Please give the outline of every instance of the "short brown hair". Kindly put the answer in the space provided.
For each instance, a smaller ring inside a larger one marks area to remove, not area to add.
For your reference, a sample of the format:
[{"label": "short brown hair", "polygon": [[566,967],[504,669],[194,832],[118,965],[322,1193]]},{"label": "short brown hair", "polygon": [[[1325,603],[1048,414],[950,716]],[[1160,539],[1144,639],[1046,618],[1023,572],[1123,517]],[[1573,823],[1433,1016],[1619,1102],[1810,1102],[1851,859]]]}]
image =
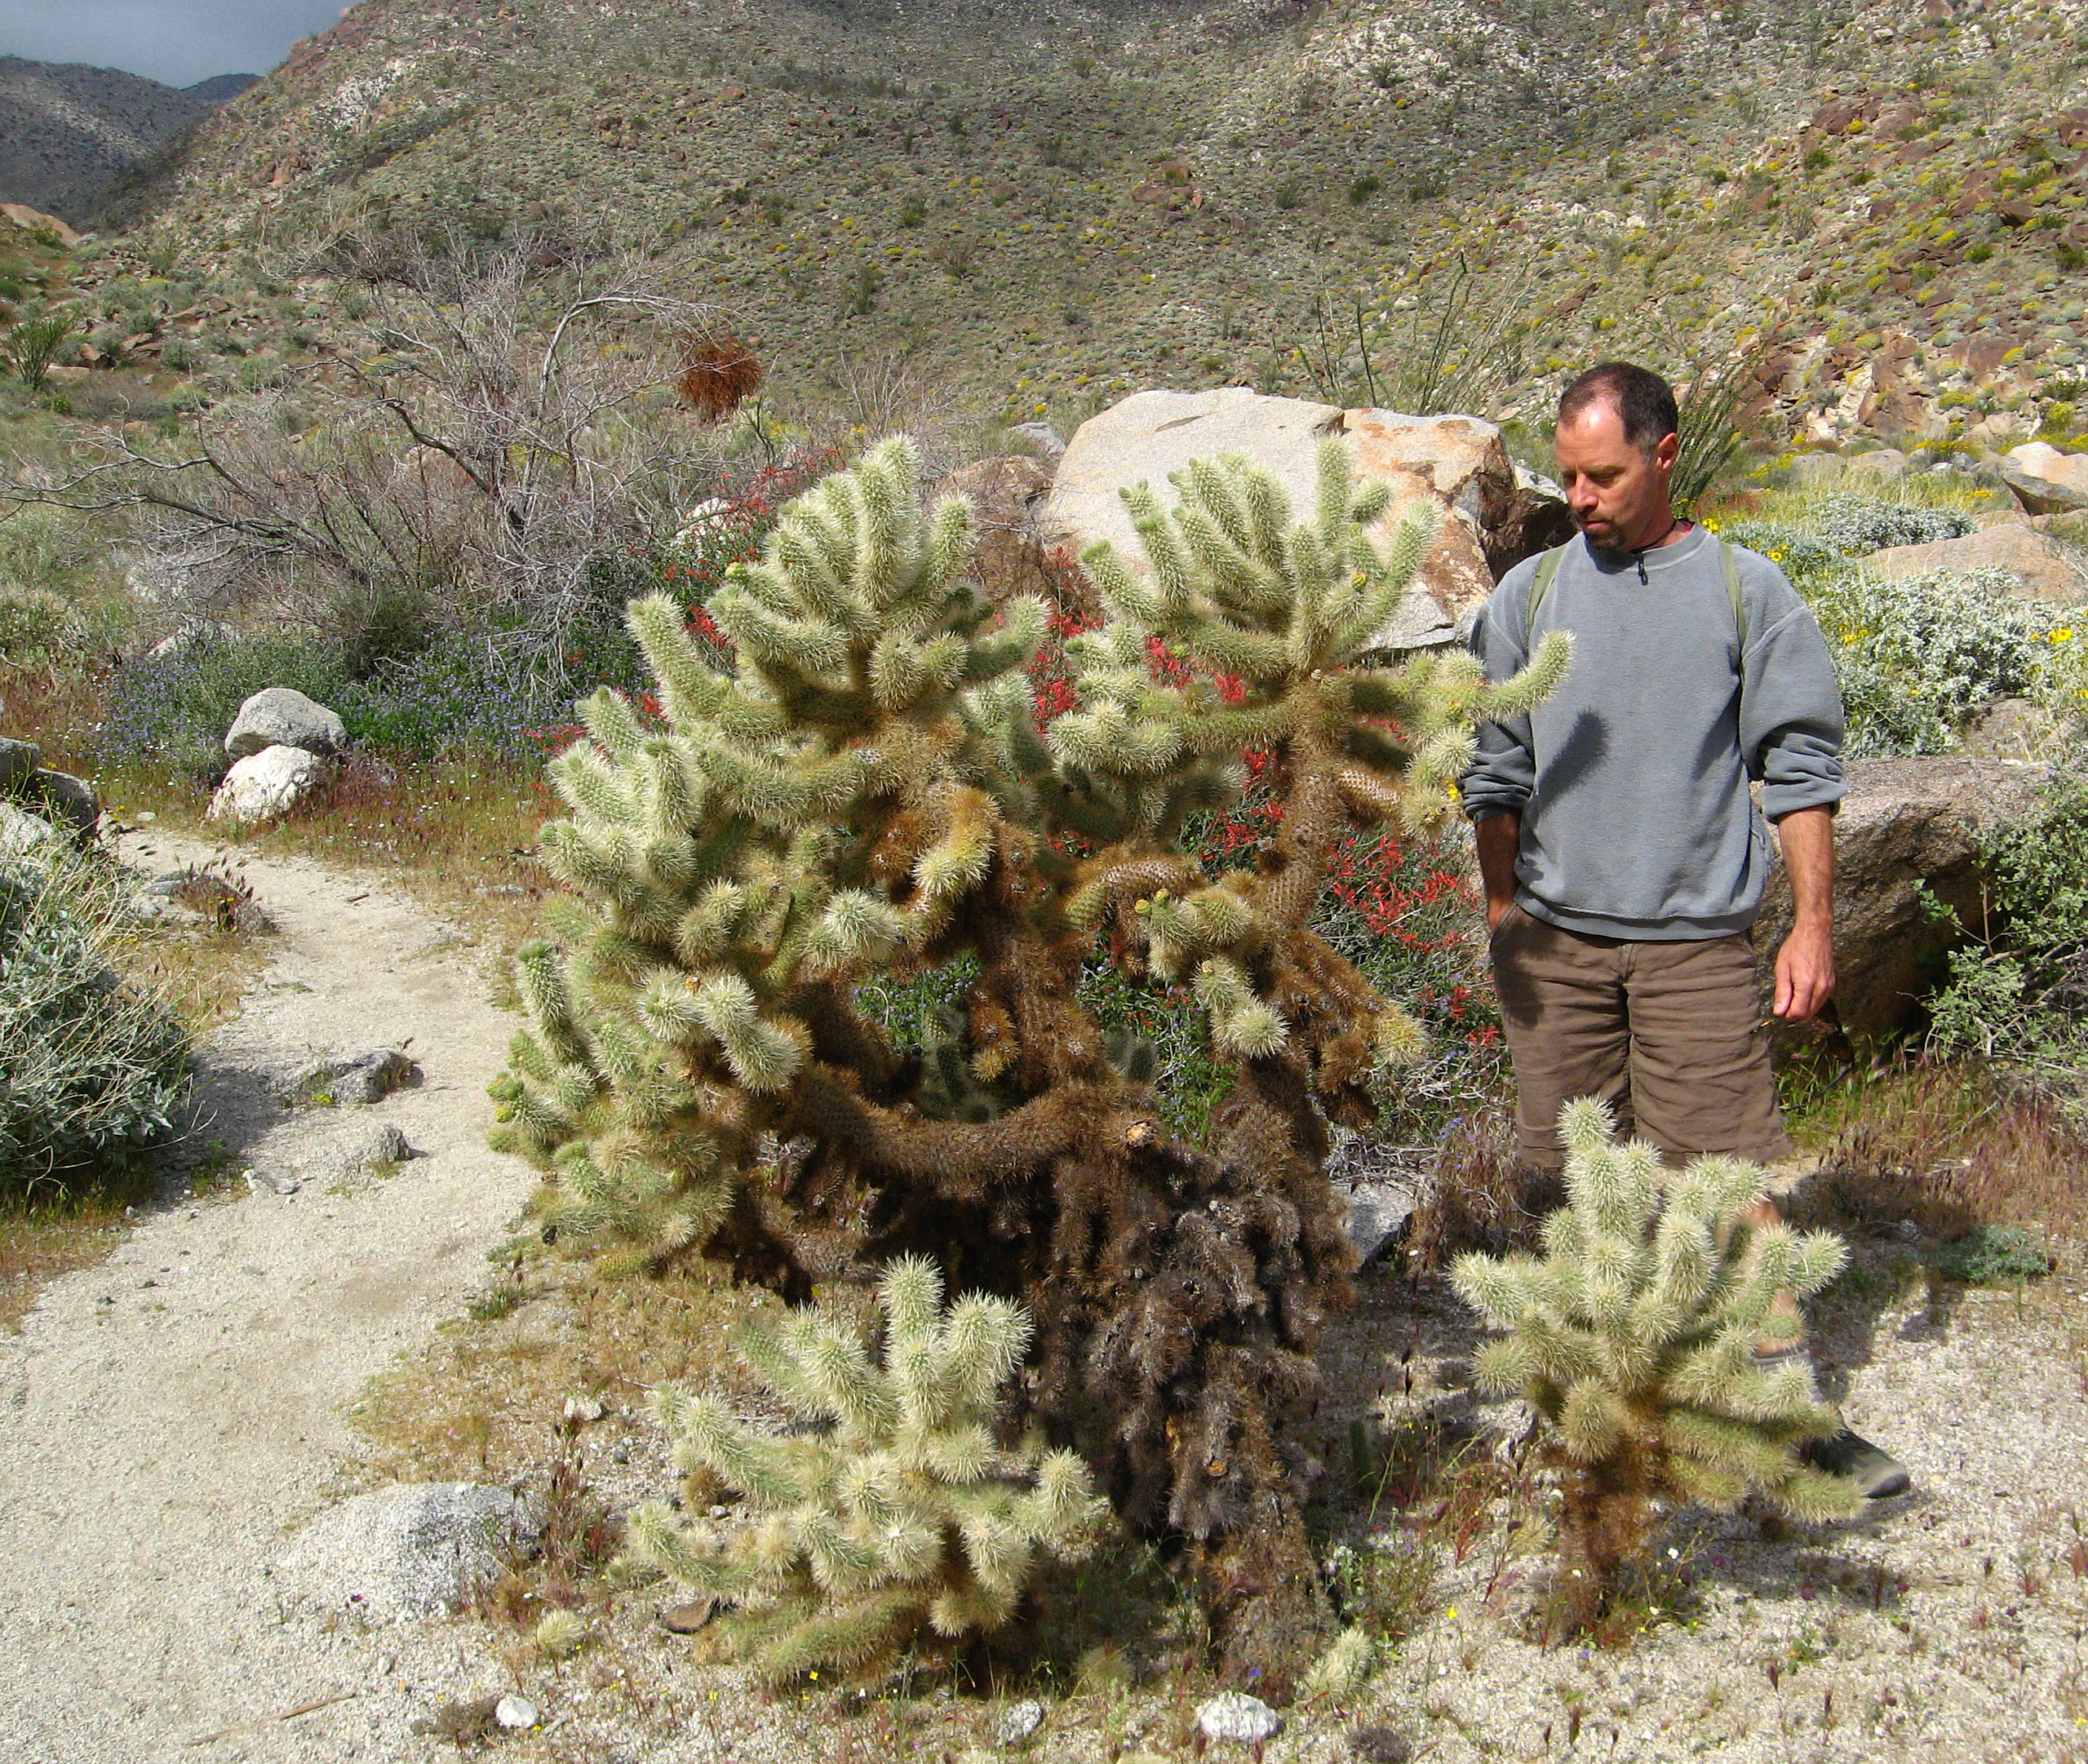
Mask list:
[{"label": "short brown hair", "polygon": [[1563,426],[1598,401],[1612,404],[1619,413],[1626,441],[1649,457],[1664,436],[1678,432],[1679,419],[1676,397],[1668,381],[1647,369],[1621,361],[1611,361],[1587,370],[1569,383],[1560,396],[1557,420]]}]

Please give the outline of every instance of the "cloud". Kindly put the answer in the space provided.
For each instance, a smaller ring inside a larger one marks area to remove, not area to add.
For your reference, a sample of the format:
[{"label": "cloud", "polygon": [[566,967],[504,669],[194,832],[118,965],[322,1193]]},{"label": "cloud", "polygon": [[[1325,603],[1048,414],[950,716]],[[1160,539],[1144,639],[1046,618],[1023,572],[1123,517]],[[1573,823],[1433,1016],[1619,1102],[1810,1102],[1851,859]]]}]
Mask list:
[{"label": "cloud", "polygon": [[295,41],[330,27],[340,16],[343,0],[0,0],[0,52],[47,62],[79,62],[122,69],[180,86],[226,72],[266,73],[281,61]]}]

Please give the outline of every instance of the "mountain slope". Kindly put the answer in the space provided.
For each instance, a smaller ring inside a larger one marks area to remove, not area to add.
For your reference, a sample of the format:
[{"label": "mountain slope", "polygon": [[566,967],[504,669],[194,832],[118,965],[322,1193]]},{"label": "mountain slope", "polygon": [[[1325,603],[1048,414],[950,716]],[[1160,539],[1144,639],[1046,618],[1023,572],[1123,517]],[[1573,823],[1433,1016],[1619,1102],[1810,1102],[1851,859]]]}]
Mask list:
[{"label": "mountain slope", "polygon": [[251,82],[251,76],[221,76],[184,91],[123,71],[76,64],[55,64],[0,56],[0,201],[25,203],[83,226],[98,199],[128,173],[158,154],[197,121]]},{"label": "mountain slope", "polygon": [[2001,404],[2081,366],[2079,280],[2088,95],[2076,46],[2088,23],[2084,0],[1806,0],[1563,7],[1525,0],[968,7],[645,0],[584,9],[549,0],[365,0],[231,110],[208,121],[137,211],[237,250],[264,238],[277,254],[356,226],[455,228],[487,237],[547,226],[641,246],[751,331],[785,384],[834,383],[869,355],[905,350],[933,377],[1019,414],[1071,415],[1129,384],[1250,383],[1369,396],[1353,341],[1357,302],[1380,366],[1393,366],[1416,299],[1426,321],[1466,266],[1465,298],[1517,320],[1527,407],[1569,363],[1627,349],[1675,368],[1764,326],[1780,338],[1761,382],[1793,423],[1866,420],[1949,430],[1939,397],[1967,366]]}]

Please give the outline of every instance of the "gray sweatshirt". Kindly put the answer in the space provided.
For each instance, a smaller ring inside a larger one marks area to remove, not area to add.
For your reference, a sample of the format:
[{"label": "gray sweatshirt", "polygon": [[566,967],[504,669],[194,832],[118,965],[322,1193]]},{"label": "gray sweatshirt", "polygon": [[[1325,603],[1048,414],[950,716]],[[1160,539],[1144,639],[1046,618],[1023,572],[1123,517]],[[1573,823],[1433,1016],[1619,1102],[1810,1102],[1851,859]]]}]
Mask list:
[{"label": "gray sweatshirt", "polygon": [[[1555,629],[1574,634],[1574,661],[1558,690],[1532,714],[1479,726],[1478,758],[1461,781],[1465,808],[1474,820],[1510,809],[1521,813],[1517,900],[1531,915],[1579,933],[1646,941],[1690,941],[1724,936],[1750,926],[1758,912],[1771,862],[1764,819],[1841,800],[1842,705],[1826,645],[1812,614],[1773,563],[1736,548],[1748,635],[1744,657],[1715,537],[1700,527],[1674,544],[1644,553],[1644,582],[1637,560],[1594,552],[1583,539],[1573,540],[1528,630],[1527,608],[1538,560],[1516,565],[1492,594],[1471,640],[1490,680],[1503,680],[1523,667],[1535,640]],[[1749,778],[1762,782],[1761,809],[1750,800]]]}]

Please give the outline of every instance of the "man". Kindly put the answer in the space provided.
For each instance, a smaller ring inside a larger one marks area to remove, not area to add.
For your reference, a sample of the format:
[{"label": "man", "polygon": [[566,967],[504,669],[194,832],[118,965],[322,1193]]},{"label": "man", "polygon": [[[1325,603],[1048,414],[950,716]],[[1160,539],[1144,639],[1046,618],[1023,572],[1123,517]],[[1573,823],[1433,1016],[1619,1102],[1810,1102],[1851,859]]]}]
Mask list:
[{"label": "man", "polygon": [[[1489,599],[1472,640],[1491,680],[1511,676],[1549,631],[1574,633],[1574,662],[1559,690],[1532,714],[1481,726],[1477,759],[1461,782],[1487,894],[1492,958],[1518,1086],[1518,1137],[1523,1159],[1541,1172],[1563,1166],[1558,1113],[1574,1097],[1599,1096],[1671,1165],[1710,1152],[1768,1163],[1790,1157],[1757,1006],[1753,934],[1771,861],[1763,816],[1776,823],[1796,915],[1776,958],[1774,1013],[1791,1022],[1811,1018],[1832,992],[1833,813],[1842,795],[1841,702],[1826,647],[1811,614],[1775,566],[1674,514],[1669,483],[1679,448],[1675,398],[1666,382],[1642,367],[1609,361],[1568,385],[1558,404],[1556,457],[1580,539],[1513,569]],[[1873,1498],[1904,1491],[1906,1471],[1846,1429],[1815,1451],[1821,1467],[1855,1476]]]}]

